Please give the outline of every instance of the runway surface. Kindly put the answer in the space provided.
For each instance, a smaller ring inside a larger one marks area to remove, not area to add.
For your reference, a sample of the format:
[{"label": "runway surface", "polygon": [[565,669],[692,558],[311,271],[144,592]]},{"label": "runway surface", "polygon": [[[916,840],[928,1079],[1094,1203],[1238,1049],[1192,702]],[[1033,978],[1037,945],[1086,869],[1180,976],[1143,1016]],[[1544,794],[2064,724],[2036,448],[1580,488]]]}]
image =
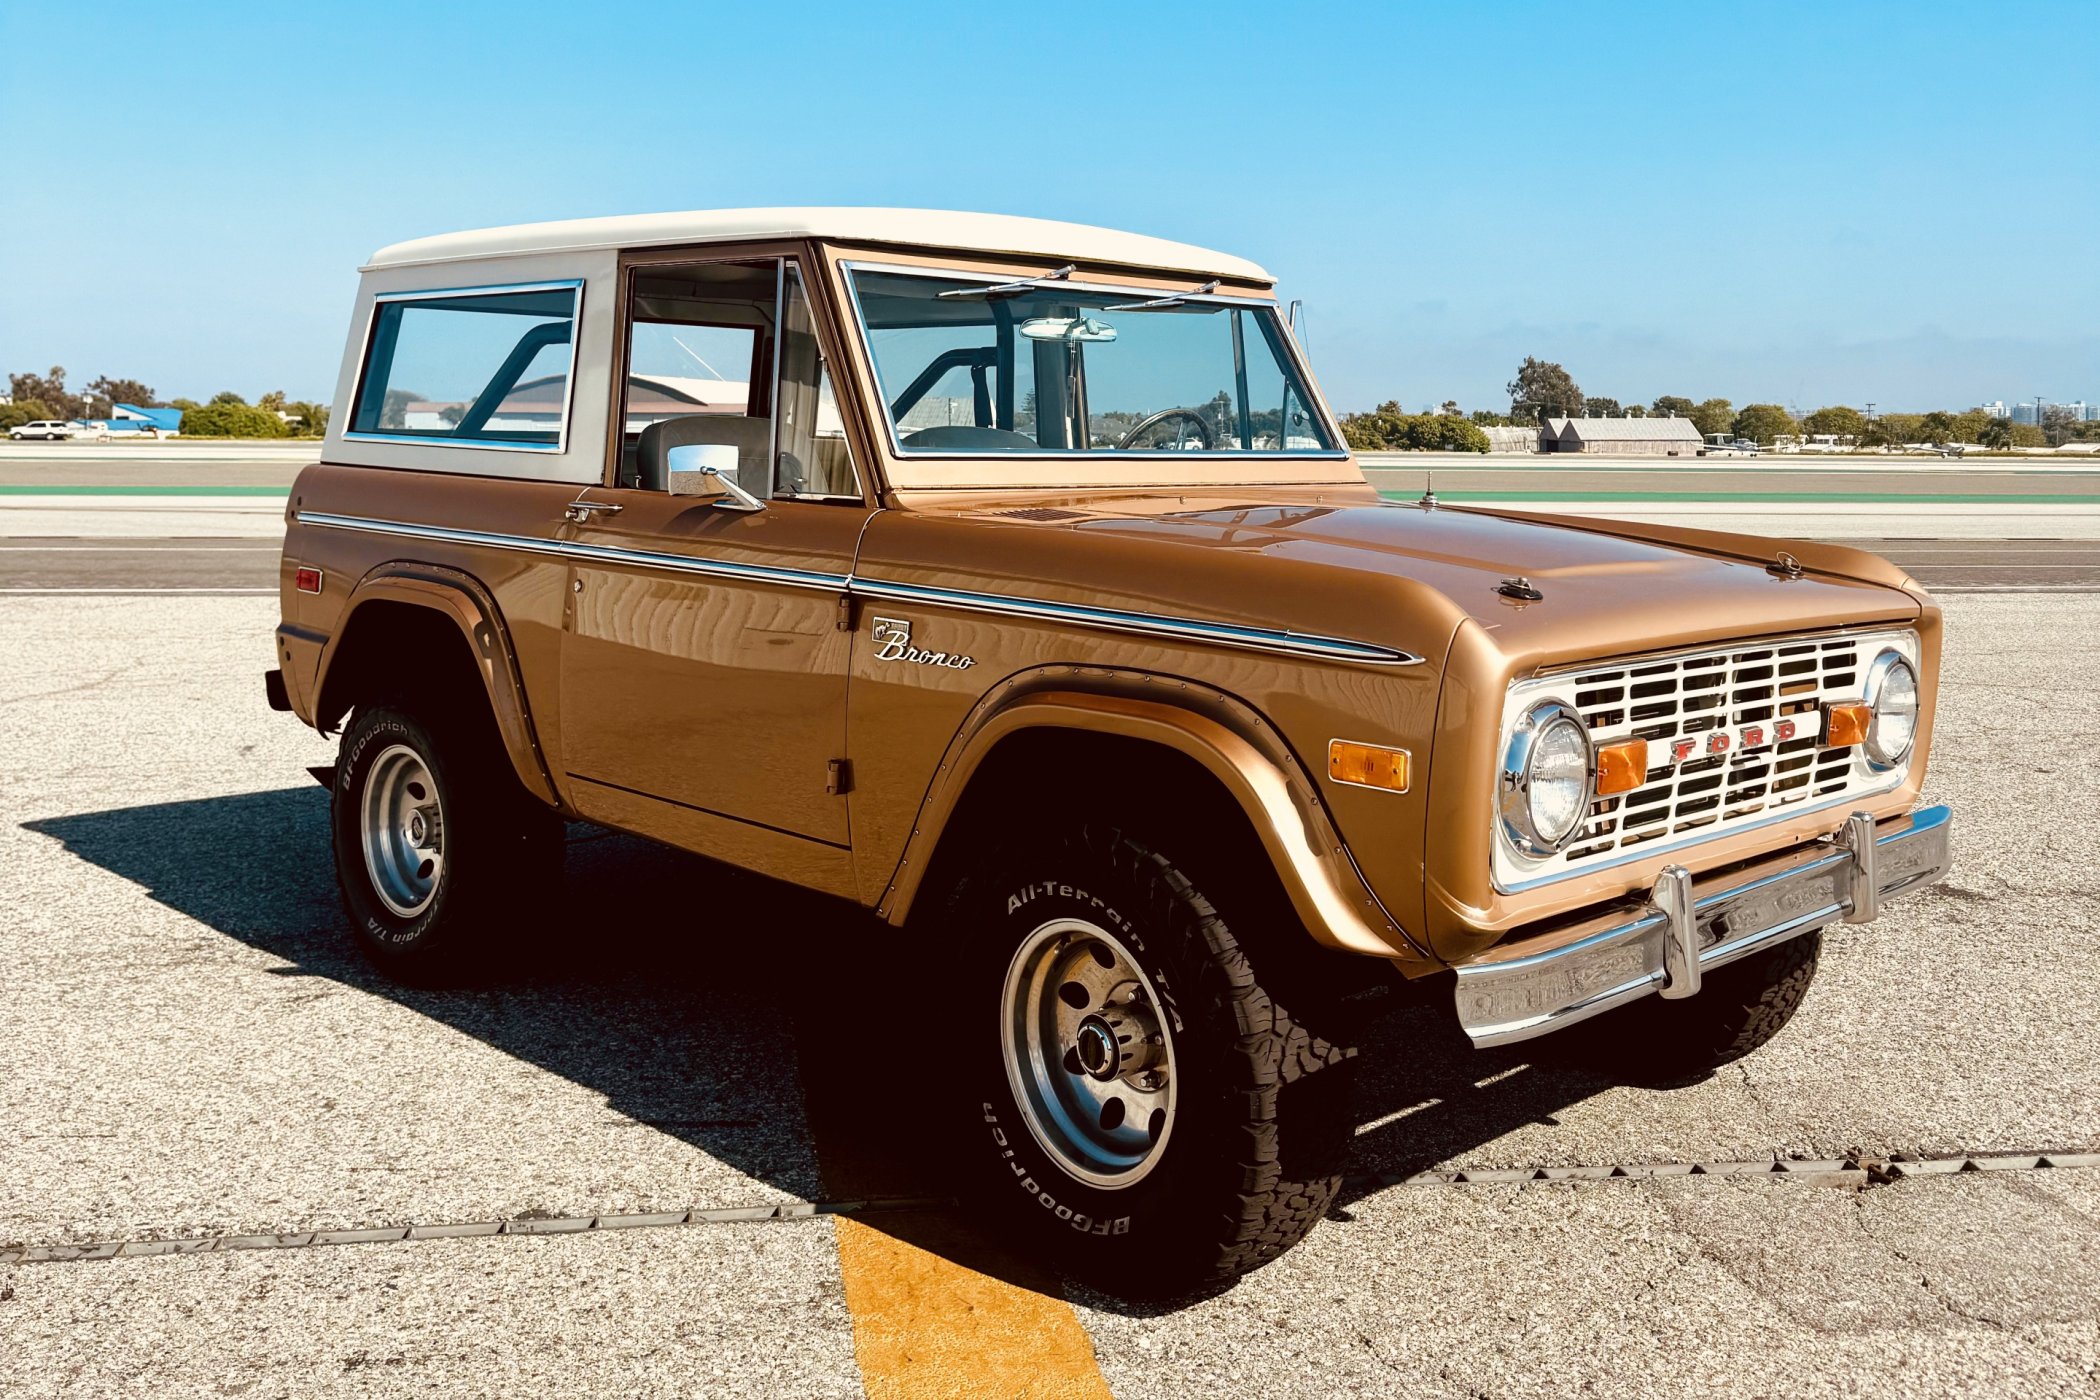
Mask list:
[{"label": "runway surface", "polygon": [[[279,547],[275,541],[251,537],[162,537],[0,538],[0,593],[43,591],[82,593],[157,592],[276,593]],[[2015,591],[2026,592],[2100,592],[2100,540],[1970,540],[1901,539],[1880,541],[1845,541],[1888,557],[1933,592]]]},{"label": "runway surface", "polygon": [[[920,1023],[956,1024],[938,951],[851,908],[650,843],[575,828],[561,897],[478,981],[430,989],[385,981],[356,952],[333,887],[328,795],[304,774],[337,748],[264,704],[274,598],[0,597],[0,870],[0,1394],[24,1400],[133,1395],[406,1396],[1185,1397],[1856,1396],[1886,1377],[1912,1395],[2090,1395],[2100,1371],[2100,1170],[2038,1165],[2038,1157],[2100,1152],[2094,805],[2077,745],[2100,674],[2100,597],[1950,596],[1945,670],[1927,798],[1956,810],[1957,866],[1947,883],[1891,902],[1875,924],[1832,926],[1798,1018],[1757,1054],[1690,1084],[1607,1074],[1556,1039],[1474,1052],[1453,1026],[1446,992],[1394,1007],[1367,1030],[1343,1199],[1300,1249],[1228,1289],[1136,1306],[1061,1281],[952,1199],[961,1183],[937,1113],[948,1044],[918,1073]],[[2021,1157],[2027,1167],[1927,1175],[1814,1170],[1813,1163],[1897,1155]]]}]

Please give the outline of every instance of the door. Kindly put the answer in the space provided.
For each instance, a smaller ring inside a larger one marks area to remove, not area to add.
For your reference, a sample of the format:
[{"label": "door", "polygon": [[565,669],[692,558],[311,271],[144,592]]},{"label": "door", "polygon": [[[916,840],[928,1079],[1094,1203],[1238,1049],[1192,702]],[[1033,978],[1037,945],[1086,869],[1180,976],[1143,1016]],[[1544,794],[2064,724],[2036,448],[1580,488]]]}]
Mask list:
[{"label": "door", "polygon": [[[782,873],[781,841],[812,843],[844,852],[850,845],[844,775],[845,705],[851,632],[842,626],[843,600],[861,527],[871,513],[827,402],[829,382],[799,271],[786,258],[682,263],[642,262],[625,270],[619,484],[583,491],[561,538],[575,545],[562,662],[562,758],[578,809],[618,825],[637,826],[659,805],[670,830],[728,859]],[[665,471],[670,447],[696,443],[735,449],[737,482],[764,504],[758,509],[728,509],[722,500],[670,495]]]}]

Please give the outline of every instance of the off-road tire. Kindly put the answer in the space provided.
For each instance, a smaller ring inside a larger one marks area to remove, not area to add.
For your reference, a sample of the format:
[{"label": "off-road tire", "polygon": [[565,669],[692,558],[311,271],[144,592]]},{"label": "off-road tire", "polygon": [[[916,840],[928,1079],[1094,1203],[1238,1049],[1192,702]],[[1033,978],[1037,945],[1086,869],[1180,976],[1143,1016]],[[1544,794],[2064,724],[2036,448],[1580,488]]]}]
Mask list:
[{"label": "off-road tire", "polygon": [[[1342,1030],[1348,1015],[1296,954],[1314,951],[1302,926],[1262,927],[1243,936],[1174,861],[1123,830],[1105,824],[1068,821],[1006,842],[952,889],[943,913],[964,977],[955,990],[965,1099],[957,1108],[965,1153],[992,1219],[1003,1219],[1075,1278],[1120,1297],[1179,1292],[1257,1269],[1290,1249],[1325,1216],[1341,1185],[1338,1164],[1350,1134],[1355,1050]],[[1156,1165],[1132,1185],[1102,1188],[1071,1174],[1033,1135],[1012,1085],[999,1026],[1009,965],[1027,938],[1059,918],[1081,918],[1115,933],[1159,991],[1161,1019],[1172,1031],[1179,1103]],[[1236,918],[1275,919],[1289,904],[1252,897],[1223,901]]]},{"label": "off-road tire", "polygon": [[1698,994],[1677,1001],[1650,996],[1621,1011],[1609,1012],[1580,1028],[1587,1049],[1622,1066],[1669,1078],[1691,1077],[1741,1059],[1764,1045],[1786,1026],[1799,1007],[1817,970],[1822,939],[1820,928],[1705,974]]},{"label": "off-road tire", "polygon": [[[416,983],[451,982],[474,971],[493,947],[520,945],[558,892],[565,828],[555,812],[522,788],[485,717],[397,702],[360,707],[341,739],[331,802],[332,838],[339,893],[356,938],[375,965],[392,978]],[[426,904],[407,918],[389,906],[373,884],[360,826],[361,801],[376,758],[402,746],[414,751],[434,782],[444,818],[443,864]]]}]

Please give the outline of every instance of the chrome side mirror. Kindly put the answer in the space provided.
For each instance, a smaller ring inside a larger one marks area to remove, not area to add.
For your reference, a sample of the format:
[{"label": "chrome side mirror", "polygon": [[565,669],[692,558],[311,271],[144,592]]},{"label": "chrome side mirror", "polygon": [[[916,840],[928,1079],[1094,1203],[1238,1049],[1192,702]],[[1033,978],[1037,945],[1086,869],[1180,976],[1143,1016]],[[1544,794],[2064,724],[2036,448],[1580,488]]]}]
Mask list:
[{"label": "chrome side mirror", "polygon": [[719,508],[747,512],[763,510],[766,503],[743,488],[737,479],[739,448],[726,444],[687,444],[670,448],[666,457],[666,480],[669,493],[674,496],[712,498]]}]

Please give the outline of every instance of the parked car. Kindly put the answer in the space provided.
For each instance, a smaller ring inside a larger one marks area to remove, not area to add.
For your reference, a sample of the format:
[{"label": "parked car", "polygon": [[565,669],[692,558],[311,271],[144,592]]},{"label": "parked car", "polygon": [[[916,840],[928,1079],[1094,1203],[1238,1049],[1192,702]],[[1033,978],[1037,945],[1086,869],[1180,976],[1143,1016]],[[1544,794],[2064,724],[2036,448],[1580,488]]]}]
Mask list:
[{"label": "parked car", "polygon": [[[379,966],[401,977],[457,976],[478,958],[534,957],[519,931],[556,909],[566,819],[647,836],[863,906],[897,971],[865,993],[894,1011],[895,1039],[858,1047],[913,1141],[966,1145],[928,1165],[972,1183],[1068,1269],[1119,1294],[1178,1288],[1274,1260],[1323,1218],[1338,1192],[1363,1015],[1395,986],[1436,989],[1471,1042],[1495,1047],[1574,1027],[1590,1052],[1690,1074],[1750,1053],[1784,1026],[1811,983],[1825,926],[1863,922],[1949,868],[1950,812],[1919,806],[1940,667],[1941,611],[1903,571],[1857,549],[1381,497],[1358,469],[1257,264],[1174,242],[1066,224],[968,214],[808,209],[650,215],[460,233],[383,248],[363,271],[322,458],[292,485],[270,704],[342,739],[329,784],[335,869],[352,930]],[[721,926],[700,892],[662,917],[697,939],[769,938],[794,962],[793,931]],[[589,958],[588,904],[569,951]]]},{"label": "parked car", "polygon": [[80,426],[73,423],[59,420],[38,420],[19,425],[9,430],[9,437],[13,440],[35,440],[56,441],[70,439],[80,434]]}]

